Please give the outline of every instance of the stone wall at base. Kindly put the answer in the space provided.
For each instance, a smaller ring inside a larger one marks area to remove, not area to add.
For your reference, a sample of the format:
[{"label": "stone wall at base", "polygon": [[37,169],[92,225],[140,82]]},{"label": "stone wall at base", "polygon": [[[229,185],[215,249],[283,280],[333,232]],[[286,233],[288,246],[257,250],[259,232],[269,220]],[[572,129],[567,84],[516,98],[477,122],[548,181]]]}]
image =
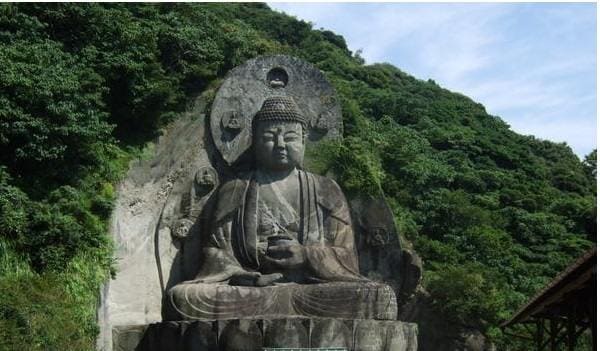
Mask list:
[{"label": "stone wall at base", "polygon": [[303,348],[308,349],[343,348],[349,351],[417,351],[417,324],[396,321],[327,319],[313,318],[288,318],[286,319],[245,319],[210,321],[192,321],[164,322],[147,325],[121,326],[113,328],[113,350],[119,351],[259,351],[265,348]]}]

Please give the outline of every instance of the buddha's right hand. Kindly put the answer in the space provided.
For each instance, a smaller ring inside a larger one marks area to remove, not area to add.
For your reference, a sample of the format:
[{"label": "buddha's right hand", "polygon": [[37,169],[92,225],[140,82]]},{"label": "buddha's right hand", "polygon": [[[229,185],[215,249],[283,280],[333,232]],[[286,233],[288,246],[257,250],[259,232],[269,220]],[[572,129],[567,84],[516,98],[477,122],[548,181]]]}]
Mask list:
[{"label": "buddha's right hand", "polygon": [[246,285],[252,286],[254,281],[261,275],[259,272],[248,271],[239,266],[231,265],[218,265],[211,267],[205,272],[201,271],[195,279],[184,282],[180,284],[204,284],[225,283],[229,282],[230,285]]}]

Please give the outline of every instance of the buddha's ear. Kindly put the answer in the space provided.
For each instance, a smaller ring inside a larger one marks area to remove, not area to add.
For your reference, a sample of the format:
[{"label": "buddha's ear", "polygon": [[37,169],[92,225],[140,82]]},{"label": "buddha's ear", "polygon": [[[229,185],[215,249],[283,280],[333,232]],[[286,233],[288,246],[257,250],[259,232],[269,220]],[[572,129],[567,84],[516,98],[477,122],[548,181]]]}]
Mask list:
[{"label": "buddha's ear", "polygon": [[308,135],[308,131],[306,126],[302,125],[302,140],[303,144],[306,144],[306,142]]}]

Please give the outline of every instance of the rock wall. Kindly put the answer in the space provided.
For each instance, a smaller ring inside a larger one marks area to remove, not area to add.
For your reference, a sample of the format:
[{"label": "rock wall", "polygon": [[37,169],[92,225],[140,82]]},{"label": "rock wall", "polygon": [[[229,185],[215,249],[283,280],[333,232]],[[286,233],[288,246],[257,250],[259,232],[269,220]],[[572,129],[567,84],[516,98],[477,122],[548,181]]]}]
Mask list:
[{"label": "rock wall", "polygon": [[[185,275],[181,262],[182,241],[176,239],[180,214],[193,210],[190,206],[190,190],[197,172],[211,166],[210,149],[206,147],[205,122],[205,100],[200,98],[193,109],[182,116],[168,127],[152,148],[147,151],[148,156],[132,162],[125,178],[118,186],[118,196],[111,220],[110,231],[115,244],[115,256],[117,271],[116,279],[107,282],[102,291],[102,298],[98,312],[101,332],[98,342],[99,350],[111,350],[112,341],[111,330],[116,325],[144,325],[162,320],[162,304],[164,292],[176,282],[183,280]],[[207,201],[208,193],[198,201]]]}]

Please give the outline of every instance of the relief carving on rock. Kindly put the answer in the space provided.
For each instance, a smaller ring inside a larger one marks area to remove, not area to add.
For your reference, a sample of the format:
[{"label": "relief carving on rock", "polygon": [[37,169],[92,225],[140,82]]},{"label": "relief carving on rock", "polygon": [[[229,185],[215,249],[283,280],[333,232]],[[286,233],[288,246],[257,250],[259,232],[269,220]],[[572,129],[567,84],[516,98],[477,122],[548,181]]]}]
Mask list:
[{"label": "relief carving on rock", "polygon": [[[318,70],[303,61],[285,56],[255,58],[230,72],[217,93],[212,106],[210,124],[212,140],[223,161],[220,167],[205,166],[196,173],[190,199],[184,198],[191,210],[172,227],[172,235],[180,240],[188,236],[202,209],[193,210],[197,204],[211,202],[213,207],[204,209],[204,224],[197,234],[195,248],[185,250],[187,256],[196,255],[198,263],[185,281],[169,285],[166,303],[170,319],[224,319],[249,317],[306,316],[395,320],[398,312],[396,293],[404,284],[391,276],[394,265],[403,260],[392,215],[383,198],[355,199],[351,207],[337,184],[331,179],[304,170],[304,150],[308,144],[341,136],[341,109],[333,89]],[[226,179],[217,187],[219,176],[217,169],[221,169]],[[211,201],[198,201],[209,193]]]},{"label": "relief carving on rock", "polygon": [[[413,350],[417,341],[391,348],[389,327],[405,325],[397,320],[399,303],[412,293],[420,281],[420,264],[411,251],[401,247],[391,211],[383,196],[355,196],[348,199],[333,178],[312,173],[305,167],[304,152],[309,145],[317,151],[319,142],[342,137],[342,118],[340,105],[333,88],[317,68],[297,58],[279,55],[253,59],[229,72],[214,98],[209,119],[181,120],[172,137],[159,145],[157,158],[136,171],[140,184],[151,185],[143,192],[145,203],[153,204],[154,222],[147,220],[153,214],[146,210],[141,217],[134,214],[131,205],[120,223],[135,222],[139,232],[147,233],[155,225],[153,238],[144,237],[143,245],[153,244],[159,283],[152,282],[154,289],[146,300],[130,298],[136,294],[125,293],[128,282],[116,281],[112,294],[145,315],[159,309],[164,322],[149,325],[138,350],[170,350],[174,342],[187,343],[191,340],[225,350],[257,349],[267,347],[345,347],[358,350]],[[141,256],[127,265],[129,279],[136,279],[140,288],[157,275],[148,268],[133,263],[149,261],[145,250]],[[411,267],[411,275],[405,278],[402,266]],[[129,338],[124,326],[116,337]],[[122,318],[132,315],[123,303]],[[131,320],[130,325],[148,323],[148,318],[137,321]],[[405,335],[417,335],[412,328]],[[194,133],[203,135],[194,141]]]},{"label": "relief carving on rock", "polygon": [[266,98],[251,122],[252,128],[250,171],[235,174],[233,178],[223,184],[216,194],[216,206],[206,231],[202,251],[204,260],[194,279],[176,285],[168,292],[168,302],[175,312],[177,319],[223,319],[257,317],[297,316],[394,320],[397,314],[396,297],[393,289],[384,283],[372,281],[360,274],[352,220],[349,206],[340,188],[334,180],[302,170],[309,118],[291,96],[275,95]]}]

